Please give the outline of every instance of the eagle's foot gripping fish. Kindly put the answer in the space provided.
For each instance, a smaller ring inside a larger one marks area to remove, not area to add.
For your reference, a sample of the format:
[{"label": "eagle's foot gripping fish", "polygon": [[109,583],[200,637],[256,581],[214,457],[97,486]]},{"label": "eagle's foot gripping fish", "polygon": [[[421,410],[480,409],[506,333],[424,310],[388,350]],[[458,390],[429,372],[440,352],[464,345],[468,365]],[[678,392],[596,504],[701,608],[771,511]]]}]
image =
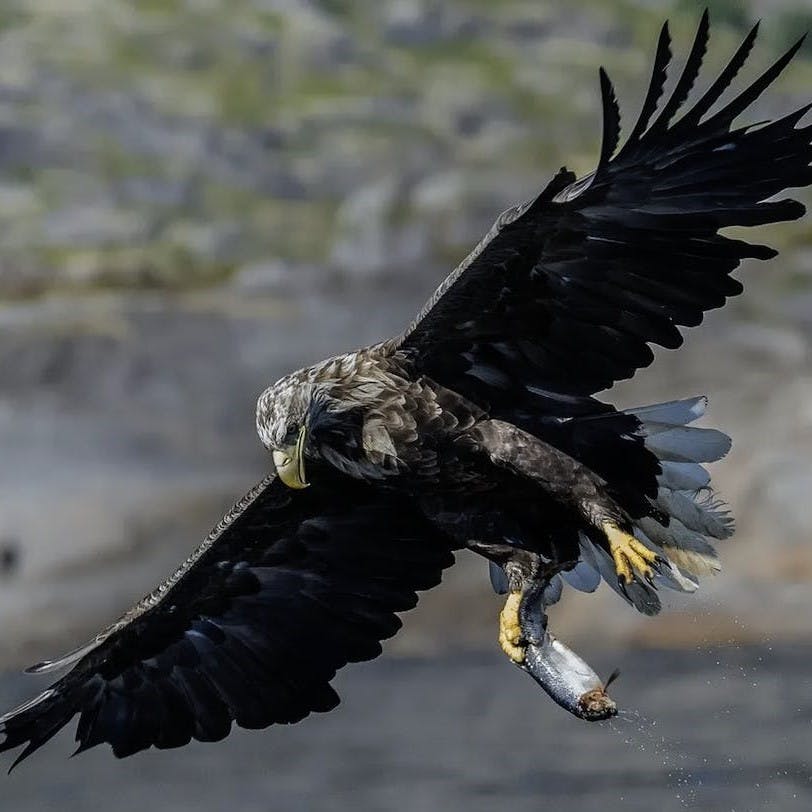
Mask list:
[{"label": "eagle's foot gripping fish", "polygon": [[613,673],[605,683],[585,661],[554,636],[549,630],[544,597],[547,580],[543,579],[527,585],[518,613],[521,625],[521,639],[524,644],[522,661],[513,661],[534,679],[556,703],[577,717],[587,721],[598,721],[610,718],[617,714],[617,705],[607,693],[608,686],[616,679],[618,672]]},{"label": "eagle's foot gripping fish", "polygon": [[546,560],[539,554],[502,545],[478,541],[469,543],[470,548],[492,559],[491,578],[495,589],[507,597],[499,617],[499,644],[508,658],[533,678],[555,702],[579,718],[589,721],[598,721],[617,715],[617,705],[607,694],[606,689],[616,677],[616,672],[604,683],[587,663],[555,637],[548,629],[547,608],[558,600],[559,591],[553,588],[558,578],[558,566]]}]

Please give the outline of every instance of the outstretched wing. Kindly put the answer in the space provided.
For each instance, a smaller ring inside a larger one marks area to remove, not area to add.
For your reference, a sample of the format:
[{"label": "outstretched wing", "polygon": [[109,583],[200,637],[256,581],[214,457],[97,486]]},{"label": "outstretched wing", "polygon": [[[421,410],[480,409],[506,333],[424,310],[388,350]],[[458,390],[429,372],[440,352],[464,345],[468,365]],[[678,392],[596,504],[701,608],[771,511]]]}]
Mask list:
[{"label": "outstretched wing", "polygon": [[708,40],[708,13],[702,18],[691,53],[672,94],[654,120],[671,56],[667,23],[661,32],[651,84],[639,119],[623,147],[614,155],[619,139],[619,113],[611,83],[602,69],[600,75],[603,104],[603,145],[596,171],[579,181],[564,168],[535,200],[505,212],[473,253],[442,284],[403,336],[390,343],[390,348],[408,358],[417,370],[485,407],[491,414],[539,434],[552,421],[601,409],[591,396],[653,361],[650,342],[674,349],[683,342],[678,326],[698,326],[707,310],[719,307],[743,289],[729,274],[747,257],[766,259],[776,255],[773,249],[720,235],[718,230],[732,226],[752,226],[800,217],[805,208],[795,200],[767,201],[782,190],[812,184],[812,127],[796,127],[809,106],[776,121],[733,130],[733,122],[776,78],[798,50],[800,42],[720,111],[707,115],[745,62],[758,32],[754,27],[721,75],[691,108],[672,124],[696,80]]},{"label": "outstretched wing", "polygon": [[453,560],[448,541],[395,493],[378,493],[362,482],[324,472],[309,489],[293,492],[269,476],[239,502],[184,564],[160,587],[89,644],[63,659],[34,666],[32,672],[49,671],[77,660],[74,668],[37,698],[0,718],[0,752],[26,744],[14,765],[40,747],[79,713],[76,737],[79,752],[106,741],[120,758],[151,746],[166,748],[184,745],[192,739],[214,741],[226,737],[233,722],[245,728],[262,728],[276,722],[293,723],[315,711],[330,711],[340,700],[329,683],[340,666],[374,658],[381,652],[380,641],[395,634],[401,623],[395,613],[414,607],[417,591],[435,586]]}]

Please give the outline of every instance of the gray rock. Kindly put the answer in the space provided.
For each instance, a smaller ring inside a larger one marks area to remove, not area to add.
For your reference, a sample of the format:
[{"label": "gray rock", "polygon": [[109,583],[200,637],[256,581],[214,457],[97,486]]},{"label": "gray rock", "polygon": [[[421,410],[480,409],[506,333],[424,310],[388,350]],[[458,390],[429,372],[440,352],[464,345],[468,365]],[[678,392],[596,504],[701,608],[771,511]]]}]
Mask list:
[{"label": "gray rock", "polygon": [[323,277],[324,269],[315,266],[291,263],[278,259],[249,263],[239,268],[232,276],[230,282],[232,288],[240,294],[247,296],[289,293],[293,291],[302,291],[310,287],[318,285],[320,277]]},{"label": "gray rock", "polygon": [[96,245],[102,247],[107,245],[139,240],[144,235],[146,227],[144,215],[134,212],[130,212],[102,206],[72,206],[49,214],[43,224],[43,240],[45,244],[59,245],[70,244],[75,246]]},{"label": "gray rock", "polygon": [[390,261],[391,235],[389,223],[401,189],[396,177],[385,176],[361,188],[346,199],[339,208],[336,219],[335,236],[330,255],[330,264],[341,272],[352,277],[369,277],[384,270]]},{"label": "gray rock", "polygon": [[732,329],[730,335],[732,340],[754,360],[758,357],[768,364],[780,364],[790,368],[799,366],[808,358],[810,349],[808,341],[800,331],[789,327],[770,327],[758,324],[739,324]]}]

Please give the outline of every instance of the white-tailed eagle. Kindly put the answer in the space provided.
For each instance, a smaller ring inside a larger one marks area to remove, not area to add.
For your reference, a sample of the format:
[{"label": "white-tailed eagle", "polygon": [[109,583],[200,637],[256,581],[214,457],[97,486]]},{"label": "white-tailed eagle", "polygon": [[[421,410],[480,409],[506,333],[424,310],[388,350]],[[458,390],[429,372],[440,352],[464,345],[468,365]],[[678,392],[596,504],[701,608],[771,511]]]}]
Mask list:
[{"label": "white-tailed eagle", "polygon": [[0,718],[0,751],[25,745],[17,760],[27,757],[78,714],[78,750],[108,742],[117,756],[226,737],[233,723],[250,729],[291,722],[338,704],[330,682],[340,666],[377,656],[421,591],[437,584],[455,549],[471,548],[489,560],[494,587],[508,594],[500,619],[499,643],[511,660],[532,674],[556,700],[584,719],[606,718],[615,708],[593,671],[547,631],[546,608],[557,600],[563,581],[589,593],[603,580],[645,615],[658,612],[661,586],[689,592],[718,565],[713,543],[731,534],[731,518],[712,494],[704,465],[726,454],[730,440],[718,431],[689,426],[704,411],[703,397],[619,411],[595,395],[653,362],[652,344],[674,349],[682,343],[680,326],[694,326],[743,288],[731,275],[744,258],[772,259],[775,250],[718,233],[730,226],[752,226],[799,218],[805,208],[793,199],[775,199],[784,189],[812,184],[812,127],[799,124],[810,106],[754,126],[733,125],[791,61],[800,42],[726,104],[716,104],[744,64],[757,35],[754,27],[720,75],[692,105],[687,104],[708,43],[707,13],[671,95],[661,100],[670,54],[668,27],[663,27],[641,115],[619,150],[619,113],[612,86],[602,69],[603,140],[597,168],[581,180],[563,168],[535,199],[505,212],[469,257],[444,281],[403,335],[323,361],[279,380],[258,398],[257,429],[275,470],[235,506],[206,540],[167,581],[89,643],[64,658],[34,666],[35,673],[73,666],[42,695]]}]

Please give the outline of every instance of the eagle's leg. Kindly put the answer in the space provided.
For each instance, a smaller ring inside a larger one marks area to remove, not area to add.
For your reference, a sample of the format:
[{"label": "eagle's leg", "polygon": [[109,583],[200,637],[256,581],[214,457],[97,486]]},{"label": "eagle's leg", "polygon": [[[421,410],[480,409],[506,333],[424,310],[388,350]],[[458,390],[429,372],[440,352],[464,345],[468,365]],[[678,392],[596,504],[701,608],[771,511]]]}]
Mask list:
[{"label": "eagle's leg", "polygon": [[550,496],[577,515],[585,525],[601,532],[610,551],[621,588],[628,585],[639,575],[650,583],[654,572],[658,569],[660,557],[632,535],[630,521],[608,493],[606,482],[583,464],[551,445],[509,423],[491,419],[477,424],[471,433],[480,450],[485,452],[493,463],[535,483]]},{"label": "eagle's leg", "polygon": [[548,628],[547,607],[544,601],[546,588],[555,574],[555,568],[545,567],[538,558],[533,573],[525,584],[519,612],[523,645],[523,661],[515,663],[536,681],[556,703],[577,717],[587,721],[595,721],[607,719],[617,714],[617,705],[608,695],[606,689],[616,676],[617,671],[604,683],[586,662],[553,635]]},{"label": "eagle's leg", "polygon": [[605,720],[617,714],[617,706],[605,691],[615,675],[604,683],[589,665],[553,635],[548,629],[545,599],[545,590],[560,567],[550,562],[546,562],[537,554],[505,544],[468,541],[467,546],[502,567],[508,579],[508,597],[500,616],[500,645],[511,661],[531,676],[555,702],[579,718],[589,721]]},{"label": "eagle's leg", "polygon": [[507,577],[508,588],[506,601],[499,615],[499,645],[510,660],[518,665],[524,663],[526,646],[530,643],[541,641],[546,627],[546,616],[543,611],[541,596],[555,570],[545,571],[539,555],[506,544],[469,541],[467,546],[503,567]]},{"label": "eagle's leg", "polygon": [[650,582],[659,561],[659,556],[632,535],[619,527],[617,523],[611,520],[604,520],[601,529],[608,541],[618,579],[623,581],[627,584],[631,583],[636,574],[642,575],[646,580]]}]

